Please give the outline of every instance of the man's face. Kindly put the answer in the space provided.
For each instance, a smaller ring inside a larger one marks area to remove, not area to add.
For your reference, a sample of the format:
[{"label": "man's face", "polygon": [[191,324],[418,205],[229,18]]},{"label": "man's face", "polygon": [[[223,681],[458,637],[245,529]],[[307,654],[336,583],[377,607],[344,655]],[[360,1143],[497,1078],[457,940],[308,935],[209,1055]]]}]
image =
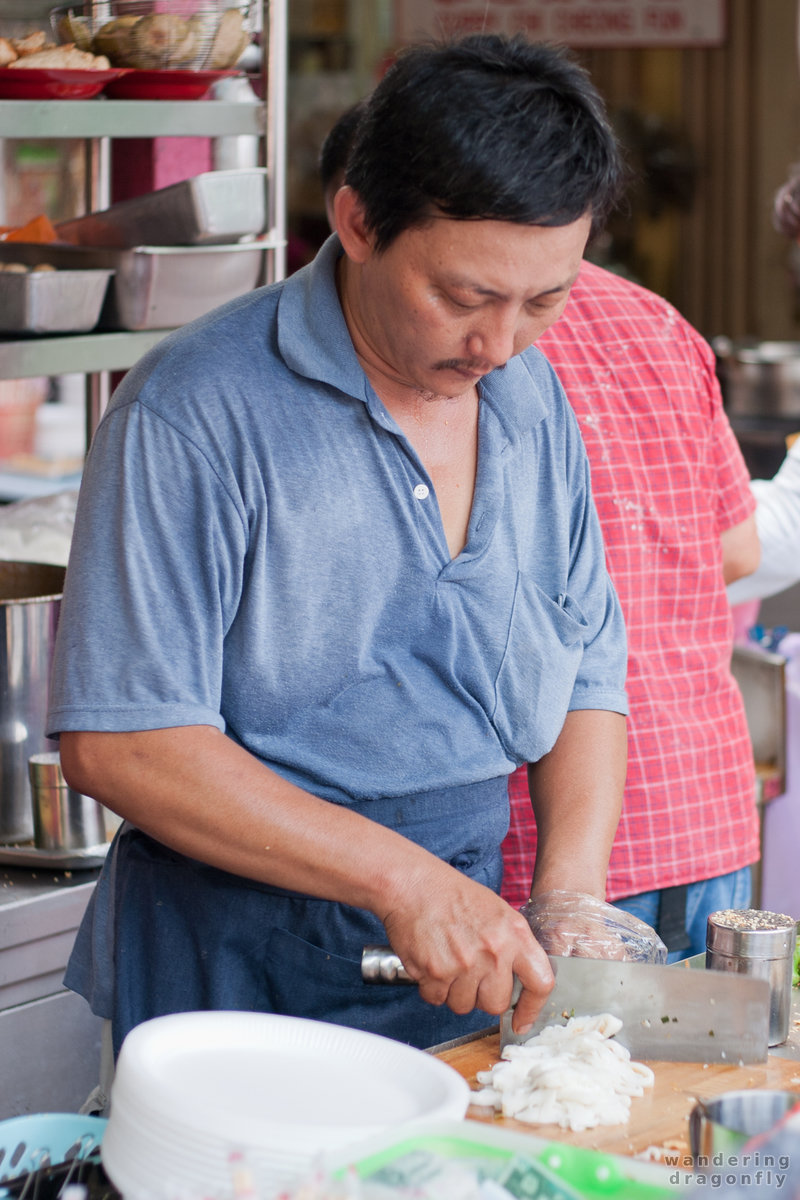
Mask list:
[{"label": "man's face", "polygon": [[435,217],[423,226],[404,231],[383,253],[377,254],[365,240],[356,287],[349,286],[346,271],[343,293],[344,308],[356,349],[367,367],[396,383],[433,396],[454,397],[467,392],[482,377],[531,345],[561,314],[577,274],[592,222],[587,216],[569,225],[557,227],[530,226],[495,220],[466,221]]}]

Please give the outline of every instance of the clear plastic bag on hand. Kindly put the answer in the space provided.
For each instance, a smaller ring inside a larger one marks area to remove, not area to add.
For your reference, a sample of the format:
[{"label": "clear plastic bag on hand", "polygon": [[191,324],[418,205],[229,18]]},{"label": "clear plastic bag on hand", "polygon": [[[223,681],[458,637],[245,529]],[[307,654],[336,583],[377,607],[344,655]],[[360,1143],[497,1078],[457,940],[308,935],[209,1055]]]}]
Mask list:
[{"label": "clear plastic bag on hand", "polygon": [[520,910],[527,920],[537,940],[548,954],[661,964],[667,961],[667,948],[654,929],[640,919],[589,894],[566,890],[552,890],[530,899]]}]

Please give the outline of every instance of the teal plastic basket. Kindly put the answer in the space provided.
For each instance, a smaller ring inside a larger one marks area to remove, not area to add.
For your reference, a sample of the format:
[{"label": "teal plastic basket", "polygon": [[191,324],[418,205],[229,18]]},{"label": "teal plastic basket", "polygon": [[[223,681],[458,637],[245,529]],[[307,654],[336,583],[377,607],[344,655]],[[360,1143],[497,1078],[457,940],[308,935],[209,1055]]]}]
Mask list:
[{"label": "teal plastic basket", "polygon": [[107,1123],[106,1118],[70,1113],[43,1113],[27,1115],[0,1121],[0,1185],[44,1166],[56,1166],[75,1159],[86,1159],[99,1149]]}]

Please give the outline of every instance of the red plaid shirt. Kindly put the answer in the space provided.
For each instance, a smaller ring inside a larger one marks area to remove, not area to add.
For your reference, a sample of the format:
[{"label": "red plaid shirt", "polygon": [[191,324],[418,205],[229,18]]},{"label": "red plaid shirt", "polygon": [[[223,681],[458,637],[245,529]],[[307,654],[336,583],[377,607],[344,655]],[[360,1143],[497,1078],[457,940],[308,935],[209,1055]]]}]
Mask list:
[{"label": "red plaid shirt", "polygon": [[[733,628],[722,575],[721,532],[745,520],[754,508],[744,461],[721,404],[713,354],[704,339],[662,298],[586,262],[562,317],[537,343],[557,371],[580,423],[591,466],[593,492],[605,538],[608,568],[618,591],[628,630],[629,761],[623,811],[610,861],[608,900],[721,875],[756,861],[759,855],[753,756],[741,696],[730,671]],[[511,829],[503,847],[505,870],[503,896],[516,907],[528,898],[535,848],[535,832],[524,766],[510,777]]]}]

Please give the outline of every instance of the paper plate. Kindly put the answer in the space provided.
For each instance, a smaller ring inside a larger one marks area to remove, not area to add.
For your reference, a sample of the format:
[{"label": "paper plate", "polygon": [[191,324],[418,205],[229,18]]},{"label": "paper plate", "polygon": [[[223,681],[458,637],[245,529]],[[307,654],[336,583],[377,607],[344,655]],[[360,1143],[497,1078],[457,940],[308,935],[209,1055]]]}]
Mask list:
[{"label": "paper plate", "polygon": [[199,99],[207,93],[213,83],[225,77],[240,74],[235,69],[215,70],[190,70],[186,69],[162,70],[122,69],[105,89],[105,94],[111,99],[147,99],[188,100]]},{"label": "paper plate", "polygon": [[123,74],[123,69],[95,70],[83,70],[52,68],[6,68],[0,68],[0,99],[84,99],[96,96],[111,82]]},{"label": "paper plate", "polygon": [[299,1018],[248,1012],[196,1012],[157,1018],[134,1028],[122,1045],[111,1095],[111,1115],[102,1148],[103,1165],[113,1183],[126,1195],[211,1189],[225,1193],[231,1189],[231,1151],[242,1150],[262,1192],[305,1171],[319,1154],[352,1144],[385,1129],[403,1127],[428,1119],[463,1119],[470,1099],[467,1082],[452,1068],[424,1052],[392,1040],[355,1029]]}]

